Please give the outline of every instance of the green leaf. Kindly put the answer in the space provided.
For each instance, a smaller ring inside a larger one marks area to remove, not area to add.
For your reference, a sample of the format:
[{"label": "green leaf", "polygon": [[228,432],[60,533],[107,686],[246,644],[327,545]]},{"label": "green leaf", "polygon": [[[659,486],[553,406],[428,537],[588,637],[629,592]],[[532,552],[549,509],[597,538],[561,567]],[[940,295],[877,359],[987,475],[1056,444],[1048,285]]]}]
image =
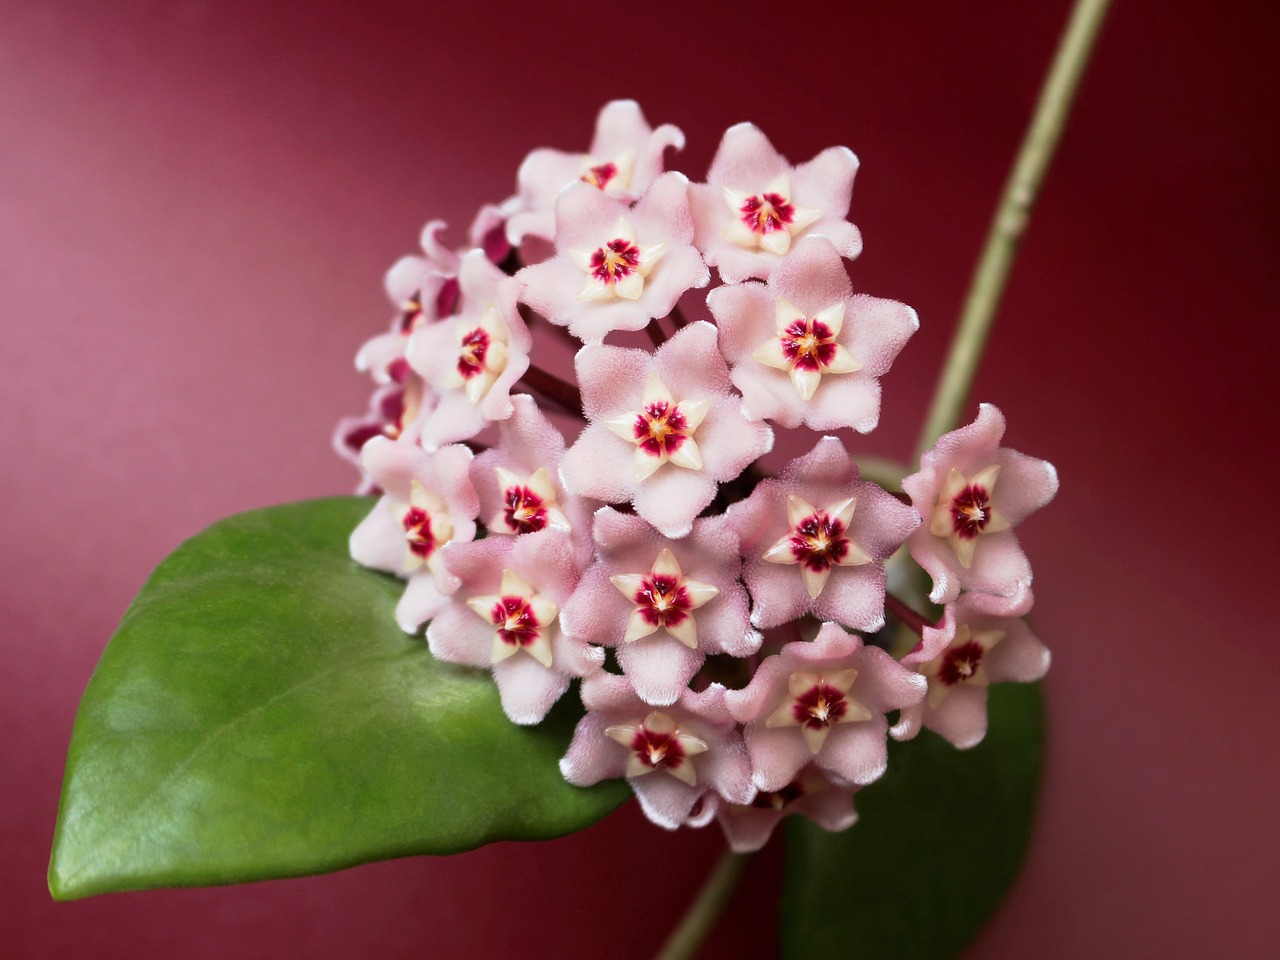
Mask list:
[{"label": "green leaf", "polygon": [[316,873],[401,855],[455,853],[500,839],[545,839],[584,829],[617,807],[629,793],[618,780],[586,791],[564,783],[557,769],[575,720],[572,693],[539,728],[517,728],[505,718],[489,674],[433,660],[421,639],[405,637],[392,618],[401,582],[360,568],[348,559],[346,539],[373,501],[347,497],[304,502],[242,514],[222,521],[185,543],[159,566],[123,618],[83,696],[70,747],[49,875],[49,887],[56,899],[73,899],[101,892],[162,886],[216,884]]},{"label": "green leaf", "polygon": [[831,835],[796,817],[789,821],[781,929],[784,958],[892,957],[896,960],[954,958],[967,946],[999,903],[1016,876],[1028,840],[1041,767],[1042,711],[1038,685],[1002,684],[990,688],[990,729],[983,743],[971,750],[961,752],[928,730],[906,744],[892,744],[886,777],[855,796],[860,822],[844,833]]}]

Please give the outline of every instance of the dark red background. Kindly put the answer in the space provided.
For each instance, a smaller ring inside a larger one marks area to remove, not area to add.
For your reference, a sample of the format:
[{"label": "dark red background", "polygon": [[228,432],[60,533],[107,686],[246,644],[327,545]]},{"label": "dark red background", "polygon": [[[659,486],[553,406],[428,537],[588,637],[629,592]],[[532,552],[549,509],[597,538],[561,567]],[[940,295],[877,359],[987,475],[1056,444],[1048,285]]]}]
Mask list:
[{"label": "dark red background", "polygon": [[[77,699],[107,638],[147,571],[181,540],[221,516],[254,506],[347,490],[354,477],[327,449],[332,422],[363,407],[367,388],[350,367],[356,345],[387,322],[380,275],[432,216],[463,226],[479,203],[504,197],[531,146],[585,147],[596,109],[613,96],[638,96],[652,121],[680,124],[691,143],[676,165],[700,178],[726,125],[752,118],[796,161],[843,142],[862,157],[852,214],[867,242],[853,275],[860,289],[913,303],[924,325],[886,382],[885,419],[863,449],[904,457],[912,444],[988,217],[1064,18],[1066,3],[835,4],[520,4],[176,2],[2,2],[0,6],[0,425],[3,532],[0,682],[0,924],[6,957],[190,957],[649,956],[717,852],[713,833],[666,835],[627,810],[587,833],[550,845],[500,845],[455,858],[402,860],[318,878],[226,889],[120,895],[58,906],[43,881],[62,767]],[[1277,255],[1275,17],[1273,4],[1120,2],[1102,39],[1009,290],[976,393],[1006,410],[1011,445],[1057,462],[1063,482],[1057,503],[1022,528],[1037,571],[1037,627],[1056,655],[1048,686],[1050,731],[1042,808],[1023,877],[970,957],[1266,956],[1274,944],[1277,766],[1275,619],[1277,313],[1270,275]],[[742,899],[706,957],[761,956],[772,935],[780,859],[776,847],[753,865]]]}]

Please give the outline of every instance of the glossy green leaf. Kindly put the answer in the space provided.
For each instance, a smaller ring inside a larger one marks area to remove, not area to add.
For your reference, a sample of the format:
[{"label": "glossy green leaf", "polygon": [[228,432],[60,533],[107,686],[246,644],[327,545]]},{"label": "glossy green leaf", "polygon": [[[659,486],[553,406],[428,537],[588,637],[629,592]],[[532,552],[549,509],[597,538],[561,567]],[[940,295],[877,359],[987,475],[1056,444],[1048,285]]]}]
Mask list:
[{"label": "glossy green leaf", "polygon": [[789,823],[781,930],[783,957],[791,959],[892,957],[896,960],[935,960],[957,956],[975,936],[1015,879],[1028,841],[1041,767],[1042,711],[1038,686],[1006,684],[990,688],[990,732],[978,747],[961,752],[928,730],[906,744],[891,744],[889,767],[884,778],[855,796],[860,822],[842,834],[831,835],[796,817]]},{"label": "glossy green leaf", "polygon": [[392,619],[400,581],[361,569],[347,558],[347,536],[373,501],[348,497],[293,504],[229,517],[182,545],[159,566],[127,612],[87,688],[74,727],[49,873],[50,890],[58,900],[145,887],[228,883],[329,871],[372,860],[422,853],[449,854],[501,839],[543,839],[582,830],[618,806],[629,793],[620,781],[583,791],[562,781],[557,764],[571,737],[576,699],[571,693],[539,728],[519,728],[506,721],[489,674],[438,663],[420,640],[404,636]]}]

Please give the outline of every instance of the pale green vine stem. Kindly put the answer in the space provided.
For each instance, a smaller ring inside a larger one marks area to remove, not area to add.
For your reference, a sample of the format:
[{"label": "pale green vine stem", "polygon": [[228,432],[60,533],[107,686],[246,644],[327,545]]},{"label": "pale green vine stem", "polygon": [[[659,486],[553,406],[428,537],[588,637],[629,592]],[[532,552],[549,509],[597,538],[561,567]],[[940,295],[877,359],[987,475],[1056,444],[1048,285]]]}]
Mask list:
[{"label": "pale green vine stem", "polygon": [[971,283],[954,339],[919,443],[920,453],[930,448],[939,436],[957,427],[1011,268],[1041,185],[1059,141],[1083,71],[1111,0],[1077,0],[1040,94],[1036,109],[997,207]]},{"label": "pale green vine stem", "polygon": [[674,929],[661,950],[656,956],[656,960],[692,960],[698,949],[733,896],[751,859],[751,854],[738,854],[726,851],[682,919],[680,925]]}]

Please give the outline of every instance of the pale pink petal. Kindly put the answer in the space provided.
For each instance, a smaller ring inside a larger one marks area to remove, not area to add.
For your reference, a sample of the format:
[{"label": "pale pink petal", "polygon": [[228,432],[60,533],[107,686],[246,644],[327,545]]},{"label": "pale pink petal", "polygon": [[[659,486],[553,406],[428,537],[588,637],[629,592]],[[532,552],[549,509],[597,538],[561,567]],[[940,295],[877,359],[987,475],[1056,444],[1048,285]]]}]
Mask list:
[{"label": "pale pink petal", "polygon": [[675,703],[705,659],[705,655],[699,651],[690,649],[669,637],[663,631],[650,636],[618,647],[618,660],[626,675],[632,682],[639,697],[647,703],[660,706]]},{"label": "pale pink petal", "polygon": [[860,785],[869,784],[882,776],[887,768],[887,753],[886,742],[887,724],[883,715],[879,715],[870,720],[834,725],[817,758],[819,765],[848,782]]},{"label": "pale pink petal", "polygon": [[494,664],[492,669],[499,691],[504,712],[512,722],[521,725],[533,725],[541,722],[552,707],[570,686],[570,674],[545,667],[526,655],[516,655]]},{"label": "pale pink petal", "polygon": [[988,691],[986,686],[962,686],[951,688],[936,709],[926,709],[923,725],[938,733],[959,749],[967,749],[977,745],[985,736],[988,724],[986,707]]},{"label": "pale pink petal", "polygon": [[363,566],[399,575],[403,572],[405,560],[405,542],[404,529],[394,516],[387,497],[381,497],[370,512],[353,531],[349,539],[349,548],[352,559]]}]

